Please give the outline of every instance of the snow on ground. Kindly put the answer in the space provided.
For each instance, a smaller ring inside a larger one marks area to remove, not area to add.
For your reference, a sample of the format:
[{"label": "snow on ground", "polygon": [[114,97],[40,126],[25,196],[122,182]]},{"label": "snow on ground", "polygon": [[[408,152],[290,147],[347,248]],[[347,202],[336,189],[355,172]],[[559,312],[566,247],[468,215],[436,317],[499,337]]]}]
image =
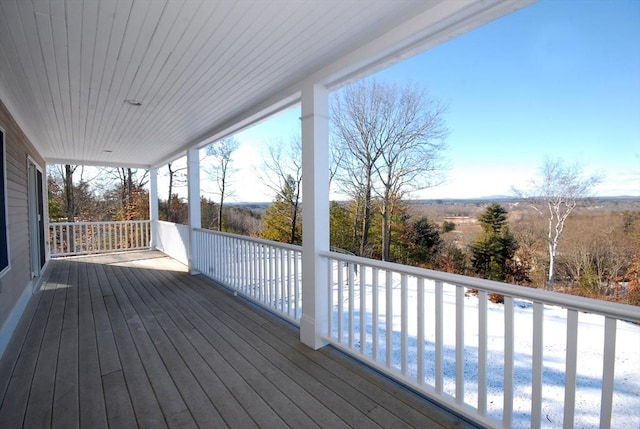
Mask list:
[{"label": "snow on ground", "polygon": [[[576,406],[574,428],[599,428],[603,359],[604,317],[592,314],[579,313]],[[617,328],[612,427],[623,429],[640,429],[640,326],[625,322],[618,322]],[[563,421],[567,309],[545,305],[544,314],[542,413],[542,426],[550,428],[562,427]],[[533,305],[528,301],[515,300],[514,321],[515,328],[513,428],[526,428],[530,426],[532,359]],[[504,306],[488,302],[488,415],[498,421],[502,419],[503,399]],[[464,402],[477,408],[478,340],[478,297],[464,296],[464,383],[465,387]],[[455,345],[456,319],[455,315],[456,287],[445,284],[443,292],[444,339],[443,350],[443,387],[446,394],[455,397]],[[425,281],[424,290],[425,311],[424,372],[426,386],[435,386],[435,289],[432,282]],[[408,281],[408,376],[417,379],[417,288],[414,282]],[[401,371],[401,302],[399,274],[393,276],[392,310],[391,359],[389,367]],[[379,305],[377,361],[384,365],[386,360],[386,290],[384,286],[384,272],[380,272],[380,283],[377,300]],[[372,282],[370,271],[365,276],[365,355],[372,358],[373,340]],[[353,341],[355,350],[360,351],[360,296],[359,281],[356,275],[353,296]],[[342,341],[347,346],[349,331],[349,292],[346,286],[343,291]],[[332,336],[337,339],[338,331],[338,294],[337,287],[334,291],[333,307]]]}]

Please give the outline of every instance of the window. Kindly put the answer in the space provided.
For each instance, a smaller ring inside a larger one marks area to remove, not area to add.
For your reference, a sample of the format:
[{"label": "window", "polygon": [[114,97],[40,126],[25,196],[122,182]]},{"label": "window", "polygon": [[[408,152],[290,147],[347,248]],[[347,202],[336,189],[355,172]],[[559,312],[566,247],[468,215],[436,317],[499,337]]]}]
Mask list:
[{"label": "window", "polygon": [[6,170],[5,149],[4,132],[0,129],[0,199],[0,275],[9,269],[9,256],[8,233],[7,204],[6,195]]}]

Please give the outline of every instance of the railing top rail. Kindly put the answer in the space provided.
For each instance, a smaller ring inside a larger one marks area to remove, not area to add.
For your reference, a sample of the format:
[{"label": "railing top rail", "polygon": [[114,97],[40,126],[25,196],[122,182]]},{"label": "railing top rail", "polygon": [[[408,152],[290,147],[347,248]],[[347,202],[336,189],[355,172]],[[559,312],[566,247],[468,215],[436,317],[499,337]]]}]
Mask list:
[{"label": "railing top rail", "polygon": [[290,250],[298,251],[302,252],[302,246],[283,243],[262,239],[257,238],[249,237],[242,235],[212,230],[201,228],[194,228],[194,231],[206,233],[208,234],[224,236],[237,239],[241,239],[247,241]]},{"label": "railing top rail", "polygon": [[541,303],[563,307],[569,309],[593,313],[633,322],[640,323],[640,307],[624,304],[605,301],[562,293],[543,290],[478,278],[415,267],[394,263],[370,259],[346,254],[324,251],[319,254],[324,257],[367,266],[383,270],[387,270],[443,282],[449,284],[467,287],[519,298]]},{"label": "railing top rail", "polygon": [[124,224],[148,223],[151,220],[130,220],[126,221],[86,221],[64,222],[50,222],[49,225],[57,225],[61,226],[76,225],[80,224],[85,225],[101,225]]}]

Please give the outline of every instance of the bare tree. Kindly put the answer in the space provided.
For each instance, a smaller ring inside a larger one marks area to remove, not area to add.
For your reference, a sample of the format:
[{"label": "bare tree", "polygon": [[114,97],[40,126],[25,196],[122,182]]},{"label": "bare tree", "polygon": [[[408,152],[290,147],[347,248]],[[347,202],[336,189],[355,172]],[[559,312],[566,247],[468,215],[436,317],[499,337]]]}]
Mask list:
[{"label": "bare tree", "polygon": [[187,167],[175,168],[172,162],[167,163],[169,179],[168,188],[168,196],[166,210],[166,217],[167,221],[174,222],[177,220],[173,217],[172,209],[173,189],[176,182],[180,184],[186,183],[186,172]]},{"label": "bare tree", "polygon": [[134,212],[134,193],[145,185],[148,180],[148,169],[116,168],[112,173],[116,179],[116,187],[119,191],[120,207],[122,214],[125,219],[130,219]]},{"label": "bare tree", "polygon": [[[259,179],[276,194],[275,204],[283,206],[286,218],[288,231],[288,243],[300,243],[299,230],[301,203],[302,162],[301,155],[301,142],[299,136],[294,136],[287,147],[282,141],[274,141],[268,147],[262,169],[258,174]],[[268,227],[268,219],[265,219],[265,227]]]},{"label": "bare tree", "polygon": [[425,89],[411,83],[401,86],[372,79],[359,82],[344,89],[336,98],[332,111],[333,128],[344,155],[339,178],[343,189],[357,190],[363,197],[362,233],[360,249],[361,255],[366,251],[371,220],[372,194],[377,194],[381,200],[380,209],[382,217],[382,258],[387,261],[390,256],[390,241],[391,221],[398,202],[407,193],[433,186],[441,182],[441,173],[445,167],[442,157],[448,132],[444,124],[445,107],[437,100],[431,97]]},{"label": "bare tree", "polygon": [[64,190],[66,205],[66,216],[68,222],[74,222],[75,216],[74,191],[73,193],[73,175],[76,170],[78,166],[74,165],[64,164],[64,171],[63,175],[64,179]]},{"label": "bare tree", "polygon": [[547,288],[551,291],[555,282],[555,265],[558,247],[567,219],[575,208],[588,197],[592,196],[595,186],[602,181],[602,177],[598,175],[585,176],[579,164],[568,165],[562,160],[554,160],[546,158],[539,170],[538,177],[532,179],[530,188],[526,190],[514,190],[516,194],[528,202],[535,211],[546,219],[548,224],[547,233],[547,245],[549,257],[549,267],[547,281]]},{"label": "bare tree", "polygon": [[[362,196],[362,227],[359,252],[362,256],[367,251],[371,221],[373,185],[375,165],[381,155],[380,145],[377,141],[378,120],[383,114],[382,110],[380,92],[376,90],[378,85],[375,80],[359,82],[348,87],[338,93],[332,104],[331,116],[334,134],[344,156],[343,160],[342,171],[338,179],[343,190],[348,194],[356,192]],[[359,186],[353,186],[355,180]]]},{"label": "bare tree", "polygon": [[206,147],[206,155],[213,158],[213,167],[207,171],[211,179],[215,181],[217,185],[219,198],[218,215],[218,231],[222,231],[223,217],[223,208],[225,197],[230,194],[229,187],[229,175],[234,171],[231,166],[231,158],[234,151],[238,149],[240,143],[233,137],[229,137],[211,144]]}]

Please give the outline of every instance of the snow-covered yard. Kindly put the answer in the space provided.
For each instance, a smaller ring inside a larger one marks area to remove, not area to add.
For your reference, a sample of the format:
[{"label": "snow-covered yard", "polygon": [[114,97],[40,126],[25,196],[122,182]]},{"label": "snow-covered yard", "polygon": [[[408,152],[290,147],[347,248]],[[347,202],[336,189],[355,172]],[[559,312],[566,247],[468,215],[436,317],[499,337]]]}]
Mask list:
[{"label": "snow-covered yard", "polygon": [[[603,364],[604,316],[584,313],[579,313],[576,396],[574,428],[599,428]],[[561,427],[563,423],[566,343],[567,339],[567,309],[545,305],[543,324],[543,355],[542,426],[550,428]],[[640,326],[619,321],[617,327],[612,427],[635,429],[640,428]],[[514,346],[513,427],[524,428],[530,427],[532,378],[533,322],[533,306],[531,302],[514,299]],[[350,294],[347,278],[348,273],[344,271],[342,292],[334,283],[333,302],[332,337],[336,342],[338,338],[339,309],[342,310],[341,324],[342,344],[348,346],[349,336],[349,308],[351,308],[353,351],[360,353],[360,306],[364,302],[364,355],[373,360],[373,292],[371,270],[366,270],[363,289],[365,296],[361,300],[358,276],[353,277],[353,290]],[[418,322],[418,289],[415,281],[407,281],[407,377],[417,380],[418,347],[423,347],[424,359],[424,385],[435,387],[435,337],[435,287],[432,281],[424,281],[424,343],[419,345],[417,340]],[[488,337],[487,376],[487,414],[498,422],[502,419],[503,400],[504,336],[504,305],[488,303],[487,315]],[[392,330],[389,340],[392,350],[390,363],[386,363],[387,335],[387,295],[384,272],[381,270],[377,290],[378,313],[377,330],[377,363],[400,372],[402,356],[401,352],[402,300],[399,274],[393,274],[390,311]],[[478,297],[464,295],[464,403],[478,408]],[[443,288],[443,356],[442,365],[444,394],[456,397],[456,287],[445,284]]]}]

